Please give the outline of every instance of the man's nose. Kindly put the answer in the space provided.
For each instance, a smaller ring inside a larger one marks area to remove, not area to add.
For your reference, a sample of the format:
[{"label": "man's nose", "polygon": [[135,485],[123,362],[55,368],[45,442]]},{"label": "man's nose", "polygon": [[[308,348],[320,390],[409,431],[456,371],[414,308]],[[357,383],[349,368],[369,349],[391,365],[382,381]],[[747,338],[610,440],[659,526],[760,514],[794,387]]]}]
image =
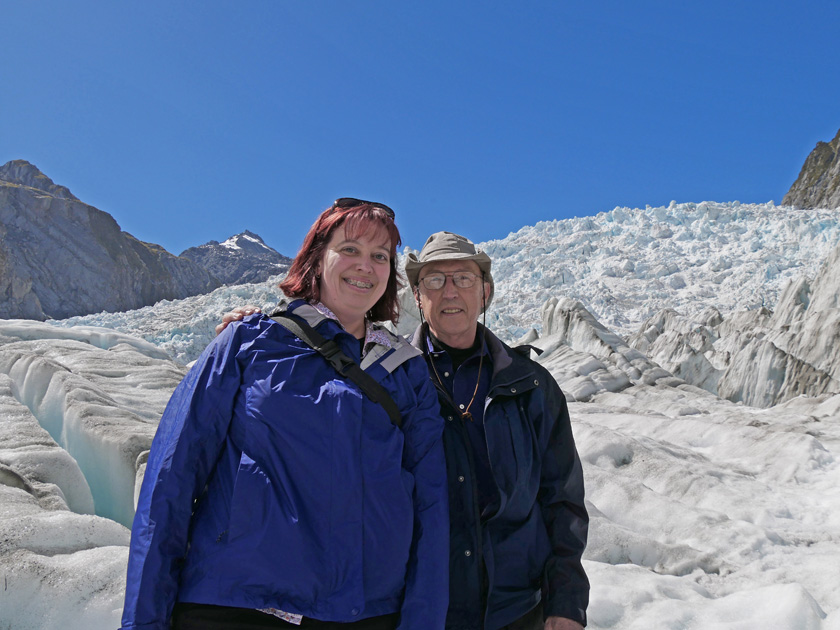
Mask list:
[{"label": "man's nose", "polygon": [[458,293],[457,288],[454,281],[454,277],[447,274],[444,278],[444,285],[442,289],[444,296],[450,297],[451,296],[456,296]]}]

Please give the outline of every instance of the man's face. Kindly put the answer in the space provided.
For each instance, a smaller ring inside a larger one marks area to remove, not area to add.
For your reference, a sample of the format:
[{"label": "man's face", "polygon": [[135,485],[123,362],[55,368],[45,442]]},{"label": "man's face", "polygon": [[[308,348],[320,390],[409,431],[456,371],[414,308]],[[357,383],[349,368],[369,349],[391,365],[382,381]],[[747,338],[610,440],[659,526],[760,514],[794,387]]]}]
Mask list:
[{"label": "man's face", "polygon": [[[490,290],[489,283],[481,282],[481,272],[478,264],[471,260],[463,261],[452,260],[429,263],[422,268],[419,275],[419,285],[420,307],[433,335],[447,345],[457,348],[469,348],[474,341],[477,327],[477,318],[481,311],[482,299],[486,300],[489,296]],[[470,272],[479,277],[473,286],[468,288],[457,288],[450,275],[457,272]],[[422,280],[431,273],[443,273],[447,275],[443,288],[436,290],[430,290],[425,287]]]}]

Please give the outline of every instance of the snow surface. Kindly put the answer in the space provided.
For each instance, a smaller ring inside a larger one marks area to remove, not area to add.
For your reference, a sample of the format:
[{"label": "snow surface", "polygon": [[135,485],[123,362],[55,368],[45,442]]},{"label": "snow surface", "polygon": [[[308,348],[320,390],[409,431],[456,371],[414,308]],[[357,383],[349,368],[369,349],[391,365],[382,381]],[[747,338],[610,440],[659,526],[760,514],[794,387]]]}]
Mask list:
[{"label": "snow surface", "polygon": [[[538,359],[551,371],[569,397],[574,432],[584,469],[592,528],[584,562],[592,584],[589,629],[725,629],[840,630],[840,395],[799,396],[765,409],[733,403],[671,374],[625,338],[633,322],[640,324],[666,304],[693,316],[714,305],[725,315],[747,306],[775,306],[787,277],[814,276],[837,238],[837,213],[798,213],[769,205],[691,204],[666,208],[607,213],[594,218],[541,224],[485,245],[493,258],[498,293],[487,322],[502,320],[502,309],[514,310],[504,331],[508,337],[531,330],[527,339],[546,352]],[[131,504],[153,429],[171,391],[223,312],[246,301],[268,307],[280,299],[274,283],[222,288],[210,294],[126,313],[96,315],[57,324],[0,320],[0,573],[0,628],[63,630],[117,628],[120,618]],[[833,282],[808,282],[812,292],[788,289],[777,313],[803,337],[825,345],[817,330],[837,309]],[[723,323],[747,334],[758,319],[734,314]],[[836,355],[807,348],[828,374],[838,367]],[[635,266],[622,277],[599,274],[621,262],[624,254]],[[664,277],[651,270],[656,257],[665,270],[677,268]],[[611,240],[637,238],[620,253]],[[548,272],[566,284],[541,286]],[[809,316],[801,298],[822,308]],[[118,331],[74,325],[80,322],[111,326]],[[661,238],[645,241],[642,234],[656,229]],[[161,347],[179,362],[162,358]],[[686,286],[667,279],[681,275]]]}]

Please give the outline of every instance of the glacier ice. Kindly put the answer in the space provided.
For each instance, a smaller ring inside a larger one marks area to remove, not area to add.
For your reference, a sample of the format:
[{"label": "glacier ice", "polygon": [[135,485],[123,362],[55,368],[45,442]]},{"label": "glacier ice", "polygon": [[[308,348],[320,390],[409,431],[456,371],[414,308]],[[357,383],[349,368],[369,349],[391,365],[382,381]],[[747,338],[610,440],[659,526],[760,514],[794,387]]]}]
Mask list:
[{"label": "glacier ice", "polygon": [[639,331],[629,338],[628,344],[646,354],[676,376],[730,400],[760,407],[770,407],[800,395],[840,394],[840,309],[837,296],[840,292],[840,245],[836,245],[828,255],[812,282],[803,277],[790,280],[782,290],[774,312],[764,307],[749,311],[737,311],[724,316],[690,318],[670,309],[662,310],[644,322]]},{"label": "glacier ice", "polygon": [[[132,516],[137,457],[148,449],[166,401],[186,371],[153,345],[124,334],[97,328],[61,328],[42,323],[17,320],[0,320],[0,336],[5,342],[0,348],[0,388],[5,381],[10,400],[16,401],[18,414],[36,420],[43,433],[77,464],[62,477],[68,488],[64,493],[70,508],[80,512],[94,512],[129,526]],[[87,498],[80,486],[79,478],[86,481]]]}]

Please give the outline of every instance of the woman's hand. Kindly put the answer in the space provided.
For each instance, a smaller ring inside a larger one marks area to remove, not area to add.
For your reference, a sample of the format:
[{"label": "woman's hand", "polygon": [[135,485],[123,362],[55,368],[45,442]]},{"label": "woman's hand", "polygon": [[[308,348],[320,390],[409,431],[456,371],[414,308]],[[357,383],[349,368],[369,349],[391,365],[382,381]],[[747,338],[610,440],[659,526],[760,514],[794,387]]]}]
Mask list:
[{"label": "woman's hand", "polygon": [[243,307],[239,307],[235,308],[231,311],[224,314],[221,323],[215,327],[215,332],[217,336],[219,334],[225,329],[229,323],[242,320],[244,317],[252,314],[261,312],[261,308],[250,304]]}]

